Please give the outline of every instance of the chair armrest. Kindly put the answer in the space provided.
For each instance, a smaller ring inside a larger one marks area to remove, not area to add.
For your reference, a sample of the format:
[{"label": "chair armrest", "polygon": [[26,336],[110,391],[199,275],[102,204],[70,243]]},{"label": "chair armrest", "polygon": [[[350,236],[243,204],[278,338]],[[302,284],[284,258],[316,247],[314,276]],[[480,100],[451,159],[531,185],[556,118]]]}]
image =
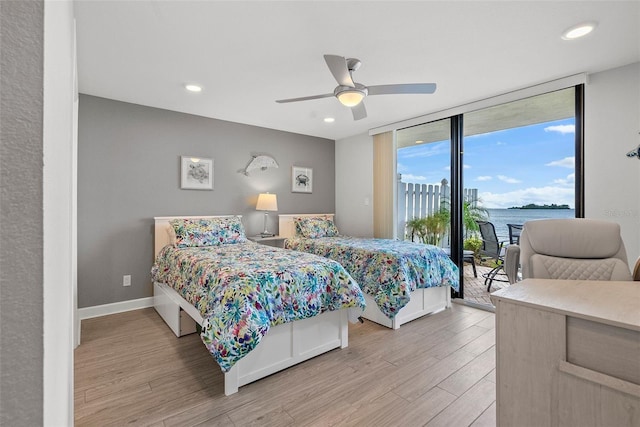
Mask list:
[{"label": "chair armrest", "polygon": [[519,262],[520,250],[519,246],[515,244],[507,245],[505,256],[505,262],[504,269],[510,284],[516,283],[518,278]]}]

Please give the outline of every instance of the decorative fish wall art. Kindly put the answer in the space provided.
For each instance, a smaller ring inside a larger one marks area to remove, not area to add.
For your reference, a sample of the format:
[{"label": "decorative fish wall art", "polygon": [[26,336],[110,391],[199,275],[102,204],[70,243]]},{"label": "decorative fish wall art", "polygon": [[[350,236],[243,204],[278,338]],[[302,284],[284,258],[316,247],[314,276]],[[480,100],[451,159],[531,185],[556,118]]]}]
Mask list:
[{"label": "decorative fish wall art", "polygon": [[277,168],[279,167],[277,163],[273,157],[266,155],[259,155],[257,156],[253,156],[253,158],[242,172],[243,172],[245,176],[249,176],[249,172],[253,171],[258,169],[263,171],[272,168]]}]

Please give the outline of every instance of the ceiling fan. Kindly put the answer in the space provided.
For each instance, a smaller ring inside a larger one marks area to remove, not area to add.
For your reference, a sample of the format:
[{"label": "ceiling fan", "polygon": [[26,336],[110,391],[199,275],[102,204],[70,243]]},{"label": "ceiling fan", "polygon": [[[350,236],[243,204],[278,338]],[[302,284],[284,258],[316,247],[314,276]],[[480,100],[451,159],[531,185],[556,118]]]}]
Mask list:
[{"label": "ceiling fan", "polygon": [[338,85],[332,93],[296,98],[277,100],[276,103],[283,103],[303,101],[324,98],[334,96],[344,105],[351,108],[354,120],[359,120],[367,117],[366,109],[362,101],[368,95],[401,94],[430,94],[435,92],[436,88],[436,83],[424,83],[398,84],[367,86],[353,81],[352,73],[360,68],[361,64],[360,60],[353,58],[345,58],[341,56],[333,55],[324,55],[324,58],[330,71],[338,83]]}]

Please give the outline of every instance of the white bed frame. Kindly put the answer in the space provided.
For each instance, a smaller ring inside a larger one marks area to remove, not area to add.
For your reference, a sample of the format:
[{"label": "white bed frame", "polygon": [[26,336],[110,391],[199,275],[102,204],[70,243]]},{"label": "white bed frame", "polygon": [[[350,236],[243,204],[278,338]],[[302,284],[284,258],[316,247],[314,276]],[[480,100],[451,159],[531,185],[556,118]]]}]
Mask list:
[{"label": "white bed frame", "polygon": [[[336,348],[344,348],[348,346],[348,330],[347,309],[342,310],[326,312],[318,316],[276,326],[272,326],[256,348],[234,365],[230,371],[224,374],[225,396],[236,393],[239,387],[252,382]],[[198,310],[183,298],[168,285],[155,282],[154,287],[154,307],[177,337],[196,332],[196,323],[202,325],[203,320]],[[213,218],[222,216],[184,216],[180,217],[155,217],[155,255],[169,243],[169,221],[178,218]]]},{"label": "white bed frame", "polygon": [[[416,319],[425,315],[434,313],[445,309],[451,307],[451,294],[448,286],[437,286],[439,287],[422,288],[416,289],[411,295],[410,301],[397,314],[393,320],[388,318],[379,308],[371,295],[363,292],[367,305],[362,317],[392,329],[398,329],[401,325]],[[293,237],[296,233],[294,219],[296,217],[311,217],[324,216],[333,219],[335,214],[281,214],[279,217],[279,237]]]}]

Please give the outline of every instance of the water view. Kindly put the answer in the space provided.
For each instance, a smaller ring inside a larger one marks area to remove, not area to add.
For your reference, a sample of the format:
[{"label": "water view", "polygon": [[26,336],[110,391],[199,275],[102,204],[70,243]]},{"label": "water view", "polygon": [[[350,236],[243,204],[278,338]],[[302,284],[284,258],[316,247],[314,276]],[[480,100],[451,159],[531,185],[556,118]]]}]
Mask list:
[{"label": "water view", "polygon": [[489,216],[489,221],[493,223],[496,229],[496,233],[500,239],[504,240],[508,239],[509,234],[507,224],[522,224],[527,221],[531,220],[551,218],[575,218],[575,209],[487,209]]}]

